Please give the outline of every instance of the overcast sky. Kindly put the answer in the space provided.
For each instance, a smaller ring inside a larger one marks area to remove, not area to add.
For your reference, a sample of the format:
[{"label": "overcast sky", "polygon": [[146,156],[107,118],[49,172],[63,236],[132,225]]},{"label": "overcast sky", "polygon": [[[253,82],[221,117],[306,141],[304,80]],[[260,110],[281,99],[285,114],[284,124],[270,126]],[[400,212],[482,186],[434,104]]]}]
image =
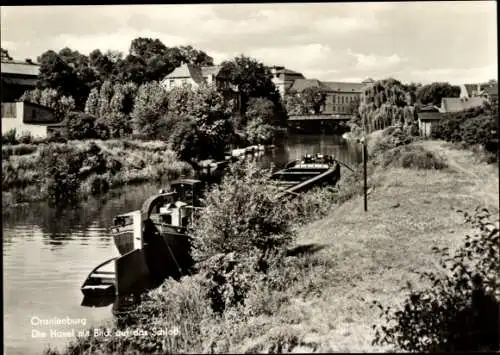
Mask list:
[{"label": "overcast sky", "polygon": [[166,46],[189,45],[207,52],[217,63],[243,53],[271,65],[281,65],[303,73],[308,79],[360,81],[369,77],[380,79],[391,76],[405,82],[413,81],[425,83],[436,81],[447,81],[452,83],[475,82],[498,77],[497,54],[496,1],[466,1],[462,2],[431,2],[292,4],[180,5],[1,7],[1,45],[16,59],[35,58],[48,49],[59,50],[66,46],[86,54],[95,49],[128,51],[131,40],[137,37],[159,38]]}]

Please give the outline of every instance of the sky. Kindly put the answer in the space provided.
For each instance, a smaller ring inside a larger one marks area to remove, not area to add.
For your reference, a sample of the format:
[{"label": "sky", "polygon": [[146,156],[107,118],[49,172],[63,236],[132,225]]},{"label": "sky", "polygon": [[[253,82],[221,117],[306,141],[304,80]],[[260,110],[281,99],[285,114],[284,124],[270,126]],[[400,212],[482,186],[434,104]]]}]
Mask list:
[{"label": "sky", "polygon": [[159,38],[166,46],[191,45],[210,54],[217,63],[242,54],[252,57],[268,65],[279,65],[303,73],[305,77],[328,81],[362,81],[369,77],[376,80],[391,77],[406,82],[419,82],[424,84],[437,81],[457,84],[490,80],[498,77],[496,1],[447,1],[443,2],[334,3],[146,5],[82,6],[1,6],[1,47],[7,49],[14,59],[35,58],[50,48],[58,51],[66,46],[86,54],[97,48],[103,51],[116,50],[127,53],[132,39],[139,37]]}]

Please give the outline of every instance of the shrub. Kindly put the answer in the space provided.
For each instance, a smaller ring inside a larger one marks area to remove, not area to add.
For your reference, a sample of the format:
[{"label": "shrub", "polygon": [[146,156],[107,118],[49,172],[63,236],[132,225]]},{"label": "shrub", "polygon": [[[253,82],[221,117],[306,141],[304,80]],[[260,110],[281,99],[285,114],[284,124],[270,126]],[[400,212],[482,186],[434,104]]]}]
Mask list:
[{"label": "shrub", "polygon": [[233,165],[229,174],[225,176],[221,184],[213,187],[206,197],[206,205],[209,206],[196,221],[193,231],[197,241],[197,249],[202,255],[209,257],[220,253],[241,252],[256,249],[263,251],[270,249],[286,247],[293,241],[293,234],[291,228],[292,216],[276,199],[278,188],[269,183],[270,171],[259,171],[255,165],[251,164]]},{"label": "shrub", "polygon": [[373,141],[368,143],[372,149],[369,149],[369,156],[375,156],[381,153],[400,146],[406,145],[412,142],[414,138],[408,134],[408,132],[399,127],[389,127],[381,132],[381,134],[374,136]]},{"label": "shrub", "polygon": [[33,143],[34,139],[31,133],[32,132],[23,132],[18,139],[19,143],[24,144],[29,144]]},{"label": "shrub", "polygon": [[11,156],[18,156],[30,154],[36,151],[37,150],[37,146],[32,144],[19,144],[15,145],[6,145],[2,146],[2,158],[5,159]]},{"label": "shrub", "polygon": [[18,141],[16,138],[16,131],[15,129],[11,129],[4,134],[2,134],[2,144],[9,144],[14,145],[18,143]]},{"label": "shrub", "polygon": [[440,258],[441,272],[424,272],[419,275],[432,286],[422,290],[416,290],[409,285],[409,294],[401,308],[385,307],[375,300],[374,304],[380,308],[384,325],[374,326],[375,332],[374,344],[388,344],[397,346],[400,350],[425,352],[446,351],[498,351],[499,347],[498,331],[499,327],[498,318],[500,295],[499,289],[500,279],[498,272],[500,265],[499,247],[500,243],[498,224],[496,226],[490,222],[490,213],[485,209],[477,209],[473,215],[464,213],[467,222],[475,228],[476,232],[474,236],[466,236],[463,244],[452,256],[447,249],[432,248]]},{"label": "shrub", "polygon": [[84,153],[74,150],[70,150],[66,147],[62,146],[60,147],[50,145],[40,151],[45,172],[46,184],[48,192],[48,202],[50,206],[63,205],[75,203],[78,199],[78,195],[80,186],[80,180],[79,173],[84,157]]},{"label": "shrub", "polygon": [[83,139],[87,139],[96,138],[97,134],[94,127],[96,121],[95,117],[85,113],[79,112],[72,112],[67,115],[66,119],[67,133],[69,139],[76,139],[78,140]]},{"label": "shrub", "polygon": [[397,167],[419,169],[444,169],[447,165],[443,159],[434,153],[425,149],[421,146],[415,145],[409,145],[407,146],[399,146],[396,148],[391,149],[383,153],[381,159],[383,167],[392,166]]}]

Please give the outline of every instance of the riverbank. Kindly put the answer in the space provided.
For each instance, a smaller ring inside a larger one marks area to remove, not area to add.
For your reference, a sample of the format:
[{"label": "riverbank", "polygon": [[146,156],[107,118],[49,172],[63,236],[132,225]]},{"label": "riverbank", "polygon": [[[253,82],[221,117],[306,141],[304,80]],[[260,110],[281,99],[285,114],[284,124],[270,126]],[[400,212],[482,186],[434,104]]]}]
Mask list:
[{"label": "riverbank", "polygon": [[[172,352],[273,352],[300,351],[316,352],[388,350],[372,345],[374,333],[371,326],[379,322],[379,313],[370,307],[372,301],[396,303],[406,295],[403,289],[407,281],[423,286],[414,271],[435,270],[437,261],[430,248],[434,246],[456,247],[469,230],[455,209],[470,211],[479,205],[491,209],[493,216],[498,210],[498,166],[485,164],[474,152],[456,149],[450,144],[439,141],[418,141],[375,153],[380,144],[374,145],[368,171],[369,192],[368,213],[363,212],[362,188],[359,169],[353,173],[344,173],[335,202],[324,217],[312,223],[298,226],[298,242],[288,263],[279,269],[275,282],[281,284],[281,289],[255,287],[248,291],[243,308],[216,316],[209,311],[210,305],[197,277],[185,277],[181,283],[167,282],[164,288],[152,292],[151,305],[142,309],[130,329],[172,329],[179,326],[180,333],[174,337],[160,336],[119,339],[88,338],[79,340],[67,349],[65,353],[90,353],[98,351],[121,353],[127,350],[148,349]],[[159,317],[152,317],[153,310],[159,310]]]},{"label": "riverbank", "polygon": [[[56,174],[62,181],[67,181],[66,175],[72,174],[72,178],[77,182],[73,185],[76,195],[80,199],[103,193],[110,189],[126,185],[149,181],[156,181],[163,178],[173,179],[183,175],[192,175],[192,169],[190,165],[177,159],[177,155],[171,151],[166,143],[159,141],[111,140],[107,141],[93,140],[71,141],[65,143],[51,143],[8,145],[2,146],[2,195],[3,213],[7,212],[10,207],[25,203],[47,200],[51,192],[50,184],[59,183],[54,180]],[[72,163],[75,171],[70,173]]]}]

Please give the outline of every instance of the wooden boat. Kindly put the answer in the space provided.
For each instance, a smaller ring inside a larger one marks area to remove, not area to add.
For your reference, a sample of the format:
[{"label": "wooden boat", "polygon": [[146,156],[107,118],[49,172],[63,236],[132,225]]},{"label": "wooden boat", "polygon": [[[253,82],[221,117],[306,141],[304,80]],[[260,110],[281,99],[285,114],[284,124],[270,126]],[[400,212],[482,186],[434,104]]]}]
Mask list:
[{"label": "wooden boat", "polygon": [[115,258],[112,258],[100,264],[93,269],[88,276],[81,288],[81,290],[85,297],[97,297],[102,298],[112,296],[114,296],[116,292],[116,277],[114,265]]},{"label": "wooden boat", "polygon": [[319,186],[332,185],[336,184],[340,177],[340,165],[332,156],[317,154],[315,156],[307,155],[302,159],[289,162],[284,169],[274,173],[271,177],[272,180],[276,181],[280,190],[278,197],[283,197],[290,194],[295,194],[306,191],[314,187]]}]

